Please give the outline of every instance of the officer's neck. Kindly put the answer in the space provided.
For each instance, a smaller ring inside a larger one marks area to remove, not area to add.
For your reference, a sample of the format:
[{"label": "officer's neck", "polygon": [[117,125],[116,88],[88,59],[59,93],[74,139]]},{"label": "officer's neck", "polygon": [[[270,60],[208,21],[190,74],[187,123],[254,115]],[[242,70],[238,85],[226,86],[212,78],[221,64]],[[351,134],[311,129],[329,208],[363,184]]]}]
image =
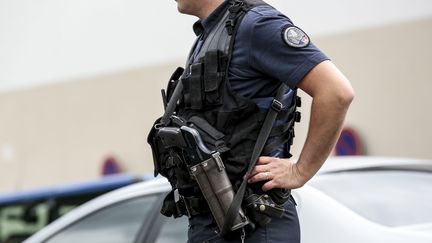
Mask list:
[{"label": "officer's neck", "polygon": [[224,2],[224,0],[214,0],[210,1],[206,1],[207,3],[202,7],[200,12],[196,15],[199,19],[203,20],[207,18],[214,10]]}]

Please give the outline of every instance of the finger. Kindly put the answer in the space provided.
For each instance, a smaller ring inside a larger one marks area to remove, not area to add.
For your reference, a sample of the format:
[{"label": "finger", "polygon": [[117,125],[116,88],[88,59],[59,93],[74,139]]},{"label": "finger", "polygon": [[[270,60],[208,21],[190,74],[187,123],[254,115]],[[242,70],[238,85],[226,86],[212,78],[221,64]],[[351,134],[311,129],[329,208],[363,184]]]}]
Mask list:
[{"label": "finger", "polygon": [[271,180],[269,181],[263,184],[265,185],[262,186],[262,190],[265,191],[265,192],[277,187],[277,184],[273,181],[275,180]]},{"label": "finger", "polygon": [[267,172],[262,172],[257,174],[253,177],[255,182],[260,181],[267,181],[272,180],[272,176],[270,172],[266,171]]},{"label": "finger", "polygon": [[243,177],[243,179],[248,178],[250,177],[250,173],[248,172],[247,171]]},{"label": "finger", "polygon": [[269,170],[268,166],[266,165],[256,165],[252,171],[251,172],[249,177],[253,176],[259,173],[266,172],[270,171]]},{"label": "finger", "polygon": [[264,164],[268,164],[275,158],[267,156],[266,156],[262,156],[258,158],[257,164],[264,165]]},{"label": "finger", "polygon": [[252,176],[248,179],[248,183],[255,183],[261,181],[266,181],[270,179],[270,176],[269,172],[262,172],[257,174],[253,176]]}]

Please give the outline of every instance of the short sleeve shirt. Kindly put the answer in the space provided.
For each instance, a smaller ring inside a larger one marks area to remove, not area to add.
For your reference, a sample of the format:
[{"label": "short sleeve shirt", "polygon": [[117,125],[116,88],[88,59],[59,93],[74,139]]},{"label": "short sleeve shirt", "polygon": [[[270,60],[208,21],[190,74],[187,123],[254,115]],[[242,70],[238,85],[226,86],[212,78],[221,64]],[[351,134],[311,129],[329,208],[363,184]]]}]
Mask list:
[{"label": "short sleeve shirt", "polygon": [[290,19],[271,6],[267,5],[262,5],[253,8],[246,14],[238,30],[234,45],[232,57],[229,69],[229,78],[232,90],[237,93],[252,99],[254,99],[274,96],[275,92],[282,82],[286,83],[289,87],[294,88],[306,75],[311,69],[321,62],[329,58],[324,54],[312,43],[304,47],[294,47],[289,45],[283,38],[283,33],[286,28],[294,26]]},{"label": "short sleeve shirt", "polygon": [[[309,40],[302,45],[294,45],[285,38],[285,30],[293,28],[306,35],[303,31],[294,25],[291,20],[270,5],[259,5],[248,11],[241,22],[235,37],[228,73],[229,83],[233,92],[248,98],[255,102],[260,109],[265,110],[269,108],[278,89],[283,82],[291,88],[284,94],[280,101],[285,109],[289,109],[294,99],[294,90],[302,79],[317,65],[323,61],[328,60],[327,56],[322,52]],[[207,18],[202,21],[198,21],[194,26],[195,33],[199,36],[195,45],[192,55],[192,60],[196,61],[196,56],[208,34],[228,5],[230,1],[225,1]],[[286,157],[285,145],[282,145],[270,154],[277,157]],[[285,124],[285,120],[276,120],[275,124]]]}]

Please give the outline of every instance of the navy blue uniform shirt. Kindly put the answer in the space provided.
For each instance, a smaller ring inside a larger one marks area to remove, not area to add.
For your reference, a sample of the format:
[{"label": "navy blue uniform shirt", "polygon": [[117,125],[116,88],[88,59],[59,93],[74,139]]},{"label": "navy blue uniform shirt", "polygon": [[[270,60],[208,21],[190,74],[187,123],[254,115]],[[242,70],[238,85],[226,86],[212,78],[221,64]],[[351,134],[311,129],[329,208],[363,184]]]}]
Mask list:
[{"label": "navy blue uniform shirt", "polygon": [[[290,26],[294,26],[290,19],[271,6],[267,5],[262,5],[254,8],[249,11],[242,21],[236,36],[231,62],[229,68],[229,80],[233,91],[244,96],[252,99],[256,99],[274,96],[275,92],[280,85],[281,82],[285,82],[290,88],[295,88],[311,69],[321,62],[329,58],[324,54],[312,43],[305,47],[299,48],[289,46],[284,40],[283,35],[283,30]],[[194,30],[200,40],[197,44],[195,53],[197,53],[206,35],[217,22],[219,17],[224,11],[229,1],[224,1],[209,17],[202,21],[198,21],[194,26]]]},{"label": "navy blue uniform shirt", "polygon": [[[285,107],[290,107],[294,94],[293,90],[297,85],[307,74],[310,70],[323,61],[329,59],[312,42],[303,47],[294,47],[288,44],[283,36],[285,28],[295,27],[291,20],[270,5],[261,5],[253,8],[246,14],[241,23],[235,38],[234,46],[228,76],[231,88],[236,93],[244,96],[254,101],[260,109],[265,110],[269,108],[277,90],[283,81],[291,88],[284,96],[282,102]],[[217,23],[219,19],[226,9],[230,1],[225,1],[205,20],[196,22],[194,26],[194,31],[198,35],[198,39],[194,53],[198,53],[206,36]],[[288,154],[285,146],[281,145],[278,149],[272,152],[270,156],[281,157],[286,157]],[[276,125],[286,122],[277,120]],[[197,58],[193,55],[193,59]]]}]

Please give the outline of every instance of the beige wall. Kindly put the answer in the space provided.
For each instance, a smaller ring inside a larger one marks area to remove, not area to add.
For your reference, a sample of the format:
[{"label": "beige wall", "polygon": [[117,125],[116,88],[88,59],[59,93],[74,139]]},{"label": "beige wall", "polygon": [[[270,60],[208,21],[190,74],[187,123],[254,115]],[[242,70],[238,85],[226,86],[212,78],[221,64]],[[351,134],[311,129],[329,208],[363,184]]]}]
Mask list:
[{"label": "beige wall", "polygon": [[377,155],[387,155],[432,158],[432,121],[430,91],[432,87],[432,19],[425,19],[417,22],[388,26],[388,27],[351,33],[320,39],[319,44],[327,52],[350,79],[356,91],[356,97],[348,117],[347,122],[359,130],[366,143],[368,154]]},{"label": "beige wall", "polygon": [[[60,183],[98,178],[103,157],[113,154],[121,164],[124,171],[135,173],[152,172],[152,162],[150,152],[146,142],[146,135],[153,121],[163,111],[159,91],[163,87],[172,70],[183,61],[173,63],[69,82],[8,93],[0,94],[0,151],[9,145],[14,149],[14,156],[8,160],[0,155],[0,192],[5,192]],[[432,48],[427,45],[432,42],[432,19],[425,20],[315,39],[315,43],[323,49],[350,79],[356,91],[356,97],[348,116],[347,123],[357,129],[366,145],[368,154],[411,157],[432,158],[431,144],[432,136],[430,106],[432,101],[426,97],[432,87],[430,74],[432,66]],[[297,155],[305,137],[308,113],[306,104],[302,107],[304,122],[297,127],[297,137],[293,154]]]},{"label": "beige wall", "polygon": [[62,182],[76,181],[98,177],[100,173],[100,166],[106,155],[110,154],[115,156],[121,164],[124,171],[140,173],[150,171],[152,167],[150,154],[146,142],[146,134],[152,122],[161,111],[162,107],[159,91],[164,84],[170,69],[176,66],[172,64],[161,67],[151,67],[110,75],[54,85],[0,95],[0,147],[5,144],[13,145],[15,152],[15,157],[11,160],[0,159],[0,191],[7,191]]}]

